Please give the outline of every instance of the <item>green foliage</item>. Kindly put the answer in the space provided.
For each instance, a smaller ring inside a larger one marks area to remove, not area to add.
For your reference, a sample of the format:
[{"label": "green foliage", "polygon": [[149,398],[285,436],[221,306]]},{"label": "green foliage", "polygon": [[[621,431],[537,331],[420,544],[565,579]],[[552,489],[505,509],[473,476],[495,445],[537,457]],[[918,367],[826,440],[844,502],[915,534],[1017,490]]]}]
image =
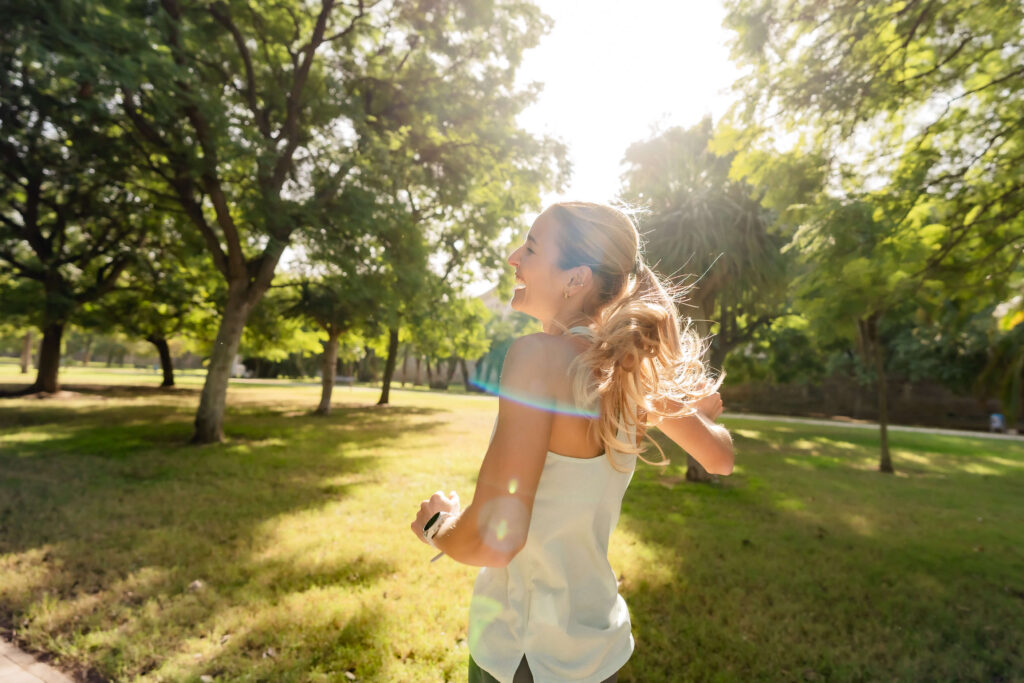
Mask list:
[{"label": "green foliage", "polygon": [[445,359],[454,357],[468,359],[475,359],[487,352],[491,342],[487,334],[487,325],[493,315],[478,298],[459,297],[442,299],[435,306],[412,325],[409,332],[410,339],[416,350],[430,359]]},{"label": "green foliage", "polygon": [[168,219],[144,250],[137,251],[122,279],[122,284],[103,300],[87,307],[76,317],[76,323],[89,329],[104,332],[116,330],[136,339],[153,340],[168,340],[179,336],[192,339],[214,336],[224,298],[223,281],[202,253],[201,246],[190,242],[177,224]]},{"label": "green foliage", "polygon": [[[826,190],[836,200],[858,202],[868,198],[873,223],[883,223],[892,251],[911,259],[901,268],[884,271],[896,291],[919,287],[932,299],[938,290],[932,278],[956,282],[963,305],[991,305],[1001,299],[1007,278],[1019,270],[1024,234],[1024,153],[1024,8],[1012,2],[958,0],[920,1],[870,5],[852,0],[830,3],[827,13],[811,0],[761,2],[730,0],[726,24],[737,32],[732,56],[749,70],[739,85],[744,98],[732,115],[735,128],[746,132],[731,140],[749,177],[768,180],[763,151],[782,138],[765,127],[770,116],[776,131],[789,133],[792,152],[829,160]],[[876,269],[892,265],[890,261],[870,264]]]},{"label": "green foliage", "polygon": [[989,345],[987,362],[978,376],[976,386],[980,390],[997,396],[1001,403],[1010,428],[1016,426],[1022,415],[1021,409],[1024,404],[1024,323],[1018,323],[1011,329],[993,334]]},{"label": "green foliage", "polygon": [[709,321],[720,325],[712,343],[713,365],[720,365],[728,350],[752,338],[753,334],[780,312],[784,299],[786,280],[786,258],[780,251],[784,238],[768,229],[773,219],[748,184],[730,174],[735,152],[717,153],[711,119],[707,118],[690,129],[672,128],[644,142],[635,143],[626,151],[623,198],[630,205],[642,206],[648,214],[641,223],[647,257],[657,270],[693,286],[686,296],[696,308],[682,307],[683,314],[696,319],[699,328],[706,332]]},{"label": "green foliage", "polygon": [[[959,0],[912,1],[884,4],[841,0],[824,7],[810,0],[729,0],[725,24],[736,32],[732,56],[746,71],[738,86],[741,97],[718,144],[737,153],[734,171],[771,195],[778,209],[800,226],[789,246],[802,261],[795,294],[801,311],[811,320],[823,344],[856,341],[861,362],[850,369],[884,382],[884,367],[913,378],[927,376],[963,391],[972,385],[998,391],[991,382],[976,382],[995,341],[990,310],[1008,297],[1012,282],[1020,280],[1024,237],[1024,73],[1024,8],[1015,3]],[[795,183],[782,171],[801,158],[809,161],[808,183]],[[1004,368],[1013,368],[1012,355],[999,355]]]},{"label": "green foliage", "polygon": [[787,384],[813,382],[821,379],[826,373],[825,361],[830,349],[819,347],[819,338],[807,318],[801,315],[787,314],[774,318],[769,325],[758,330],[751,340],[726,357],[725,368],[730,382],[741,383],[750,381]]},{"label": "green foliage", "polygon": [[111,109],[113,89],[99,78],[91,65],[62,51],[54,7],[44,4],[3,2],[0,11],[5,18],[0,33],[0,159],[0,269],[8,275],[0,279],[0,312],[40,327],[66,323],[80,306],[98,300],[114,286],[119,276],[156,222],[139,188],[130,147]]}]

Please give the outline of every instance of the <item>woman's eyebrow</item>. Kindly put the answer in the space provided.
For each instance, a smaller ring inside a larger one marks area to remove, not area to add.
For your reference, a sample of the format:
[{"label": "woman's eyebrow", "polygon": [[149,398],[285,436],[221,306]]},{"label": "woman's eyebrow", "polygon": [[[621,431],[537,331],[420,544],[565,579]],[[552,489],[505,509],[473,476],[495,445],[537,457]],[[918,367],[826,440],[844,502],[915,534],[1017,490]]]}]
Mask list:
[{"label": "woman's eyebrow", "polygon": [[527,242],[533,242],[535,245],[537,242],[537,240],[533,237],[530,235],[528,235],[526,239]]}]

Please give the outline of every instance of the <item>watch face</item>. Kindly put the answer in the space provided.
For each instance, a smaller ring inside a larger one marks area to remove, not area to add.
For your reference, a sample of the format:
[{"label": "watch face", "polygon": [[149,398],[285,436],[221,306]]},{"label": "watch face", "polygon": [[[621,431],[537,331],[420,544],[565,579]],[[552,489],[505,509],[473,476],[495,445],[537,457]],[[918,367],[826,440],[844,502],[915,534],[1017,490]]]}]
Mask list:
[{"label": "watch face", "polygon": [[437,520],[441,514],[439,510],[433,515],[423,528],[424,532],[427,532]]}]

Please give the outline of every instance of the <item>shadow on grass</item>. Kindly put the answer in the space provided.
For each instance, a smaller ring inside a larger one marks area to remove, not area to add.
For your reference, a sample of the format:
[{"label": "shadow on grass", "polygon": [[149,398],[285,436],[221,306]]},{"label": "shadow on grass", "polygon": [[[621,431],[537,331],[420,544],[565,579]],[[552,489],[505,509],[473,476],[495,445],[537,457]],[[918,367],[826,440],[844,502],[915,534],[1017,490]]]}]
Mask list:
[{"label": "shadow on grass", "polygon": [[[781,438],[764,426],[759,439],[737,437],[737,473],[713,486],[677,482],[686,465],[673,465],[663,478],[654,468],[638,470],[624,503],[622,530],[646,546],[658,561],[624,576],[621,589],[632,611],[637,653],[623,672],[622,681],[751,680],[1014,680],[1024,668],[1024,652],[1014,634],[1024,630],[1023,521],[1018,492],[1024,489],[1024,452],[987,442],[975,454],[980,460],[1005,460],[999,475],[976,474],[962,466],[971,444],[922,438],[896,439],[897,447],[921,456],[913,466],[917,476],[891,477],[864,467],[877,455],[877,440],[851,448],[841,435],[813,441],[790,433]],[[671,444],[661,441],[673,463],[686,463],[683,454]],[[897,470],[908,468],[894,454]]]},{"label": "shadow on grass", "polygon": [[[100,649],[105,654],[79,674],[90,680],[125,680],[148,674],[178,680],[243,671],[259,680],[309,680],[312,671],[336,680],[347,655],[363,680],[372,680],[377,664],[355,655],[372,638],[379,619],[358,604],[328,605],[323,595],[364,591],[395,568],[367,557],[344,557],[341,546],[294,539],[305,518],[334,509],[380,468],[379,453],[407,434],[430,434],[446,423],[428,408],[337,407],[329,418],[297,415],[261,404],[244,404],[229,411],[226,443],[197,447],[184,444],[191,431],[192,409],[172,404],[78,406],[42,401],[2,413],[0,420],[0,587],[0,629],[22,642],[48,642],[65,667],[81,660],[75,654]],[[343,519],[336,534],[344,534]]]}]

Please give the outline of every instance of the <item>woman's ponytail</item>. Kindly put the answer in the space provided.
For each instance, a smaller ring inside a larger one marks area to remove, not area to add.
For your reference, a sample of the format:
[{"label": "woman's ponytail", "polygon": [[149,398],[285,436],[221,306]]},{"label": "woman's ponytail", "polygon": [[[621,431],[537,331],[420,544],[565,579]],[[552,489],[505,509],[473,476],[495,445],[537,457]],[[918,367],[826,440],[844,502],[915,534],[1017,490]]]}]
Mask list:
[{"label": "woman's ponytail", "polygon": [[[652,462],[642,457],[642,447],[620,434],[620,425],[643,436],[649,417],[675,417],[694,413],[693,403],[717,391],[723,377],[713,375],[702,360],[708,344],[689,325],[689,319],[682,327],[675,308],[685,291],[669,289],[640,256],[638,232],[628,217],[613,208],[587,204],[560,205],[564,213],[575,218],[569,231],[575,239],[574,251],[590,247],[606,256],[601,260],[591,259],[590,265],[598,282],[598,298],[587,312],[593,317],[593,344],[577,357],[573,364],[574,394],[577,405],[586,406],[598,415],[592,426],[603,445],[613,466],[620,469],[611,453],[636,454],[649,464],[664,465],[669,462],[660,447],[662,461]],[[614,213],[616,233],[609,230],[612,220],[597,221],[591,216],[579,216],[585,210],[592,214],[600,210]],[[599,234],[583,230],[582,218],[602,229]],[[603,262],[612,253],[622,254],[621,265]],[[633,248],[626,249],[620,234],[626,232],[628,226]]]}]

